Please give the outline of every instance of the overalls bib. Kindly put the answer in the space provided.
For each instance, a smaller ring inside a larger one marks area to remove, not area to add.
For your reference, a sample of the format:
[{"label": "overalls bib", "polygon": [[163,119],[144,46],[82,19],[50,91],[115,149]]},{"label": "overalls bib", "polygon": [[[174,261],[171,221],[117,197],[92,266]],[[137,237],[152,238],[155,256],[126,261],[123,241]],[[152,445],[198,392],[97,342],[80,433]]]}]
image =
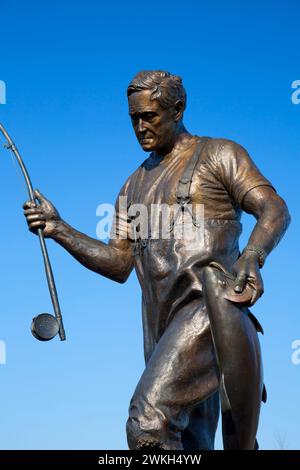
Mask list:
[{"label": "overalls bib", "polygon": [[[200,227],[190,211],[190,219],[195,228],[202,231],[196,249],[191,250],[188,241],[173,237],[176,213],[170,228],[170,239],[153,239],[150,234],[146,239],[136,237],[134,245],[134,260],[136,272],[142,289],[142,304],[144,347],[146,368],[138,384],[131,401],[127,426],[128,442],[131,449],[152,445],[167,449],[213,449],[214,439],[219,413],[219,382],[218,371],[207,311],[203,295],[202,283],[203,269],[213,261],[218,262],[229,271],[239,255],[238,239],[241,232],[241,224],[238,220],[204,219]],[[177,185],[176,198],[180,208],[191,202],[190,190],[195,166],[201,164],[201,155],[208,138],[200,138],[194,153],[187,163]],[[133,200],[137,202],[141,190],[131,194]]]}]

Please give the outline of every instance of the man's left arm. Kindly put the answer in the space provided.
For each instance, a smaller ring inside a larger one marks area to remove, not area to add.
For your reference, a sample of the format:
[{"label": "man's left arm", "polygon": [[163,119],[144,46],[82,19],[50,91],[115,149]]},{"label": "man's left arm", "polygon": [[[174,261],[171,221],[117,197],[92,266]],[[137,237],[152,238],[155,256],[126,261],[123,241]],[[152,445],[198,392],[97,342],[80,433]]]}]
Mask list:
[{"label": "man's left arm", "polygon": [[263,281],[260,273],[260,269],[263,265],[266,257],[276,246],[283,236],[290,222],[290,215],[284,200],[279,196],[271,186],[258,186],[248,191],[243,200],[242,209],[246,212],[255,216],[257,222],[252,232],[247,245],[239,258],[233,267],[233,271],[236,276],[235,291],[239,293],[243,291],[247,282],[253,287],[253,295],[251,301],[251,305],[255,303],[259,297],[263,294]]}]

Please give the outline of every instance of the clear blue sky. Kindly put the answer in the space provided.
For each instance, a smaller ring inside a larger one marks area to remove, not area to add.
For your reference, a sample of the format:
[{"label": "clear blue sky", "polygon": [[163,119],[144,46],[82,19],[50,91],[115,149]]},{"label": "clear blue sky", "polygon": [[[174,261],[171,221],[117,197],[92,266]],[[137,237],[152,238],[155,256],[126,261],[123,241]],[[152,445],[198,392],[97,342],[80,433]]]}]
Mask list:
[{"label": "clear blue sky", "polygon": [[[289,204],[293,222],[284,240],[268,260],[264,269],[265,294],[253,310],[264,326],[265,334],[261,339],[264,358],[265,380],[269,396],[268,403],[263,405],[258,438],[262,449],[279,448],[282,440],[285,448],[300,448],[299,425],[299,403],[300,367],[291,363],[291,343],[300,337],[299,301],[299,197],[300,143],[299,138],[300,106],[291,103],[291,83],[300,78],[299,43],[299,23],[300,5],[298,0],[275,1],[156,1],[104,2],[88,0],[72,2],[64,0],[28,1],[0,0],[1,16],[0,38],[1,46],[0,77],[7,85],[7,105],[0,105],[0,119],[12,134],[30,171],[34,183],[58,208],[63,218],[80,230],[94,237],[97,223],[96,208],[101,202],[113,203],[121,186],[129,175],[146,158],[135,139],[127,113],[126,86],[134,74],[141,69],[165,69],[182,76],[188,93],[188,106],[185,117],[186,125],[192,133],[233,139],[246,147],[259,167]],[[21,205],[27,197],[22,179],[18,178],[8,152],[0,152],[0,198],[2,202],[2,229],[0,233],[1,265],[0,339],[7,343],[7,364],[0,366],[0,449],[91,448],[126,449],[125,426],[129,401],[143,369],[140,292],[134,273],[125,285],[116,284],[85,269],[52,241],[48,242],[68,337],[66,342],[41,343],[33,339],[29,330],[31,318],[42,311],[52,311],[37,239],[27,231]],[[245,243],[254,221],[246,216],[241,246]]]}]

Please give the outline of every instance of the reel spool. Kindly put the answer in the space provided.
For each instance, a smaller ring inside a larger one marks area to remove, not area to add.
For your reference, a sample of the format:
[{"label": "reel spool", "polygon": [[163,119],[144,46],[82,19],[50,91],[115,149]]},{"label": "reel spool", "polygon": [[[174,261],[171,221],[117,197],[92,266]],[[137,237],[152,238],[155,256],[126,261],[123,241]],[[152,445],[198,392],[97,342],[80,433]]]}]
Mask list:
[{"label": "reel spool", "polygon": [[48,313],[43,313],[38,315],[32,319],[31,328],[32,333],[35,338],[41,341],[48,341],[53,339],[59,332],[60,327],[56,317]]}]

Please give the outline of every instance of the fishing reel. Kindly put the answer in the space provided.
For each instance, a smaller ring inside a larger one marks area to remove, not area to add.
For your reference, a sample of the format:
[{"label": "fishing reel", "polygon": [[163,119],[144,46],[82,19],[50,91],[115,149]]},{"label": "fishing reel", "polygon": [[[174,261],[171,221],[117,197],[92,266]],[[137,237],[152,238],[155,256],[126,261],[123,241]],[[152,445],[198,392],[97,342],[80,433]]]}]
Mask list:
[{"label": "fishing reel", "polygon": [[51,340],[59,333],[60,327],[59,323],[56,317],[48,313],[41,313],[32,319],[31,327],[31,331],[34,337],[40,341],[47,341]]}]

